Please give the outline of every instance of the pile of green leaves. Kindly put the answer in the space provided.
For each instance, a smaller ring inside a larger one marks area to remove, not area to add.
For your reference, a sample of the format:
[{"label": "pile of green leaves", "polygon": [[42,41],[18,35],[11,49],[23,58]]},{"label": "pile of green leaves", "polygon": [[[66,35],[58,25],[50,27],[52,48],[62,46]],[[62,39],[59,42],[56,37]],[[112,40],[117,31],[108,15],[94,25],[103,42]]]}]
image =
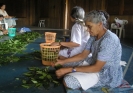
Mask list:
[{"label": "pile of green leaves", "polygon": [[[19,59],[24,60],[30,60],[34,59],[38,60],[42,60],[41,57],[41,52],[38,50],[33,50],[33,52],[29,53],[24,53],[24,55],[19,57],[21,58]],[[31,50],[32,50],[32,49],[31,48]]]},{"label": "pile of green leaves", "polygon": [[3,35],[0,35],[0,39],[3,38]]},{"label": "pile of green leaves", "polygon": [[[32,59],[42,60],[41,57],[41,52],[39,51],[35,51],[34,49],[30,49],[34,51],[31,53],[26,53],[22,52],[25,50],[26,45],[35,40],[37,38],[42,36],[39,33],[35,32],[28,32],[30,33],[26,33],[16,36],[12,39],[10,39],[4,42],[0,42],[0,65],[6,64],[10,62],[17,62],[21,60],[25,60]],[[43,88],[48,89],[53,86],[57,86],[62,82],[60,81],[56,78],[55,71],[51,71],[50,72],[49,67],[42,68],[34,67],[30,67],[28,72],[24,73],[24,77],[20,80],[22,80],[22,85],[23,87],[29,89],[27,88],[36,87],[45,87]],[[57,69],[58,69],[62,67],[63,66],[59,65],[54,68]],[[21,56],[17,56],[20,54],[21,54]],[[19,78],[15,78],[18,80],[19,80]]]},{"label": "pile of green leaves", "polygon": [[23,84],[22,85],[23,87],[29,89],[27,88],[35,87],[39,88],[37,87],[45,87],[43,88],[48,89],[53,86],[55,86],[53,87],[60,85],[61,82],[57,79],[55,74],[52,70],[52,72],[50,72],[49,67],[42,68],[34,67],[30,67],[29,70],[29,72],[24,73],[24,77],[22,81]]},{"label": "pile of green leaves", "polygon": [[36,38],[41,37],[41,36],[42,35],[37,32],[29,32],[27,33],[26,33],[19,35],[16,36],[12,39],[7,40],[3,42],[0,42],[0,65],[6,64],[12,62],[16,62],[20,60],[20,57],[15,55],[18,53],[19,55],[19,53],[23,53],[23,50],[25,50],[26,45],[35,40]]}]

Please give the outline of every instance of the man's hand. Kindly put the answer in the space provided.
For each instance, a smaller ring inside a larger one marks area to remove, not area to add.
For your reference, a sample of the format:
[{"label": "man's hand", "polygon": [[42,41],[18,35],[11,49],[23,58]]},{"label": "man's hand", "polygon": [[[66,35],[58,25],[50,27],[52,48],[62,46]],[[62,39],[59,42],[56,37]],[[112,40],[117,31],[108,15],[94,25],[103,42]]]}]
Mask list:
[{"label": "man's hand", "polygon": [[58,70],[56,70],[56,75],[58,79],[62,77],[66,74],[72,72],[72,68],[62,68]]}]

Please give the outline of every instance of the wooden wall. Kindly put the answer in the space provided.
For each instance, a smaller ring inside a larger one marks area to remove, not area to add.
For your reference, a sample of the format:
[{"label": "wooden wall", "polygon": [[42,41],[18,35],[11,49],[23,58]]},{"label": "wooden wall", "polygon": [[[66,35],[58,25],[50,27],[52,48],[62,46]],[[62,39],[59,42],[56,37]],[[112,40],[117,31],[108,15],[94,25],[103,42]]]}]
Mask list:
[{"label": "wooden wall", "polygon": [[37,7],[35,8],[37,8],[36,12],[37,16],[36,21],[40,21],[38,20],[42,19],[46,20],[45,24],[46,22],[46,27],[55,28],[63,28],[63,18],[64,10],[63,12],[65,3],[64,1],[66,0],[37,0]]},{"label": "wooden wall", "polygon": [[[13,15],[20,19],[16,21],[19,26],[26,26],[28,25],[37,26],[40,19],[42,19],[46,20],[46,27],[49,28],[64,28],[65,10],[65,5],[66,0],[0,0],[0,2],[3,2],[7,4],[6,10],[9,15]],[[88,12],[92,10],[105,10],[110,14],[110,18],[109,23],[110,24],[113,22],[115,17],[119,17],[117,18],[128,20],[128,23],[125,28],[126,28],[126,38],[133,38],[133,0],[68,0],[68,7],[67,22],[68,20],[67,27],[69,29],[71,29],[72,25],[73,25],[71,21],[70,20],[70,13],[71,9],[75,6],[80,6],[84,8],[85,12]]]},{"label": "wooden wall", "polygon": [[35,20],[35,12],[34,14],[35,10],[34,12],[35,8],[35,5],[34,7],[35,3],[34,0],[1,0],[0,3],[5,3],[6,5],[6,10],[8,14],[8,15],[13,16],[17,16],[15,17],[19,19],[16,21],[19,26],[22,26],[33,25]]},{"label": "wooden wall", "polygon": [[126,38],[133,38],[133,0],[106,0],[106,5],[105,10],[110,14],[110,18],[109,23],[112,24],[110,23],[114,22],[114,18],[117,17],[120,19],[128,20],[128,24],[124,26],[126,27],[125,28],[126,34],[125,32]]},{"label": "wooden wall", "polygon": [[80,6],[84,9],[86,13],[92,10],[99,10],[100,8],[100,10],[104,7],[102,5],[105,0],[68,0],[68,8],[69,6],[68,13],[68,28],[71,29],[72,23],[70,20],[70,15],[71,9],[75,6]]},{"label": "wooden wall", "polygon": [[[128,38],[133,38],[133,0],[68,0],[69,2],[69,13],[68,13],[69,15],[71,10],[74,6],[78,5],[76,6],[80,6],[84,8],[85,12],[88,12],[92,10],[104,10],[106,11],[110,14],[109,27],[111,23],[114,22],[114,18],[117,17],[120,19],[128,20],[128,24],[126,25],[125,26],[125,32],[126,30],[125,37]],[[69,19],[68,26],[69,30],[70,29],[72,25],[72,24]],[[69,17],[67,18],[70,19]]]}]

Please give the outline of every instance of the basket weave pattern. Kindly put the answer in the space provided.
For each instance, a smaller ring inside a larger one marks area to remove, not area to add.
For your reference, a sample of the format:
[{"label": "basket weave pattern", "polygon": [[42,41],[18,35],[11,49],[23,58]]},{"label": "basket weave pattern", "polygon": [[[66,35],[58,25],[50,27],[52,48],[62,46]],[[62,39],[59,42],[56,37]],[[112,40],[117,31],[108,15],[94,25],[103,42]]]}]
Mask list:
[{"label": "basket weave pattern", "polygon": [[49,46],[50,43],[41,43],[40,45],[42,57],[42,61],[43,65],[51,65],[51,62],[56,62],[57,58],[58,60],[58,55],[60,50],[60,46]]}]

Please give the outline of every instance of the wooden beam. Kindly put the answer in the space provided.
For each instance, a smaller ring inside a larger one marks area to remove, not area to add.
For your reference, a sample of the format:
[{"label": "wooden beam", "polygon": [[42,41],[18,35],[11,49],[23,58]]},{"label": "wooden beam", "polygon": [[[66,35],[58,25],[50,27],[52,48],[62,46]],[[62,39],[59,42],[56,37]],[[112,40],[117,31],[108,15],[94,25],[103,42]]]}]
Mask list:
[{"label": "wooden beam", "polygon": [[106,0],[102,0],[101,5],[101,10],[106,10],[105,6],[106,2]]},{"label": "wooden beam", "polygon": [[67,25],[68,21],[66,20],[68,20],[67,16],[68,12],[68,0],[66,0],[65,3],[65,20],[64,29],[67,29]]}]

